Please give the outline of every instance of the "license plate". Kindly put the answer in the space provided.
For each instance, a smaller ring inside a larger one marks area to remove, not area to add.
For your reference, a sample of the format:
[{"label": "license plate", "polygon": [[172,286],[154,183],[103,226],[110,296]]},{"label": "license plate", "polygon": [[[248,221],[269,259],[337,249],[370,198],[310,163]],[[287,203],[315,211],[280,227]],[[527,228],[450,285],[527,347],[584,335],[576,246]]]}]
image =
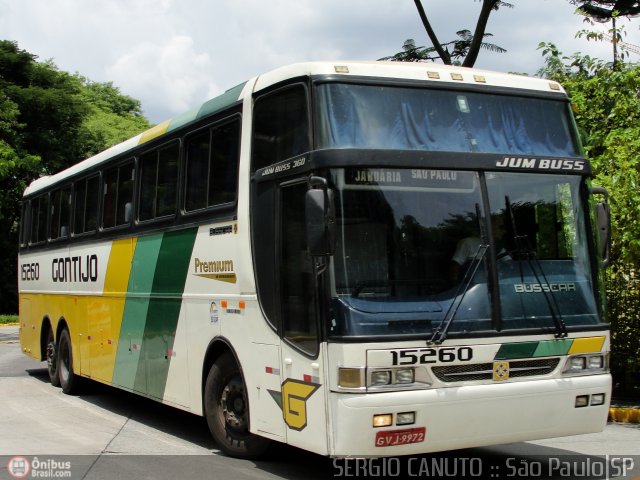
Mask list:
[{"label": "license plate", "polygon": [[376,447],[386,447],[402,445],[414,443],[419,443],[425,441],[426,431],[426,427],[419,427],[410,429],[387,431],[381,431],[377,432],[375,442]]}]

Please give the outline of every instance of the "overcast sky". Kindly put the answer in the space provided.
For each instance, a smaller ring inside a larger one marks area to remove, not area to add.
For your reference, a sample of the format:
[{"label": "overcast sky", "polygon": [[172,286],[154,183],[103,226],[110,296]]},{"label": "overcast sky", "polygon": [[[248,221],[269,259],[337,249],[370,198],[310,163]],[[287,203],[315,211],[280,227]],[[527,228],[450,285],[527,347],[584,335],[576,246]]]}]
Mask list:
[{"label": "overcast sky", "polygon": [[[407,38],[415,38],[417,45],[430,45],[412,0],[0,0],[0,38],[17,41],[20,47],[38,56],[41,60],[52,59],[60,69],[81,74],[95,81],[112,81],[126,94],[141,100],[145,115],[155,124],[197,106],[227,89],[260,73],[290,63],[309,60],[374,60],[398,52]],[[580,51],[610,61],[611,45],[574,39],[576,31],[587,27],[567,0],[510,0],[514,9],[502,8],[491,16],[487,30],[495,36],[490,41],[509,50],[504,54],[482,51],[475,67],[506,71],[535,73],[543,63],[537,46],[540,41],[553,42],[566,54]],[[440,41],[454,40],[456,31],[464,28],[473,29],[481,3],[473,0],[422,0]],[[640,19],[622,22],[628,33],[625,41],[640,45]],[[640,56],[632,54],[631,61],[640,61]]]}]

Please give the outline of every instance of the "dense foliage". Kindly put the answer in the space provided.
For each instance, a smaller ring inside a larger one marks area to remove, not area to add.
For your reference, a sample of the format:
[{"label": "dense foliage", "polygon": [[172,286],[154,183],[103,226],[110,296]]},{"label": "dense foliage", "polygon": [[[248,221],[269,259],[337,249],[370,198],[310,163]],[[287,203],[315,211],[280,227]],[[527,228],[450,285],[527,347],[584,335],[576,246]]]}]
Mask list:
[{"label": "dense foliage", "polygon": [[[615,380],[628,391],[632,388],[640,389],[640,337],[638,333],[640,322],[638,315],[640,308],[640,72],[640,65],[617,62],[615,66],[578,53],[566,57],[552,44],[544,44],[539,45],[545,58],[545,65],[541,73],[562,83],[570,96],[586,153],[595,171],[595,184],[606,187],[609,191],[612,214],[613,262],[607,273],[607,292],[612,332],[613,371]],[[635,383],[630,384],[628,378],[636,378]]]},{"label": "dense foliage", "polygon": [[0,250],[4,253],[0,258],[0,313],[17,313],[17,280],[16,264],[21,195],[28,183],[39,176],[56,172],[126,139],[150,127],[149,123],[143,115],[139,101],[123,95],[110,83],[95,83],[83,77],[62,72],[51,62],[38,62],[36,56],[18,47],[16,42],[0,41]]}]

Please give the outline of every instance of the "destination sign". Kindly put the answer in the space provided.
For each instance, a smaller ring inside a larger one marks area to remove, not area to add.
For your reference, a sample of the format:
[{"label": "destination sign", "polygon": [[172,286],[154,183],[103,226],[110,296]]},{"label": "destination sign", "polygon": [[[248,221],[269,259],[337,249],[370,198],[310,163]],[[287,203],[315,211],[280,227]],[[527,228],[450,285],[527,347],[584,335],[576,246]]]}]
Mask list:
[{"label": "destination sign", "polygon": [[473,189],[475,174],[471,172],[466,172],[450,170],[434,169],[396,169],[374,168],[351,168],[345,170],[345,181],[347,185],[391,186],[421,188],[456,189]]}]

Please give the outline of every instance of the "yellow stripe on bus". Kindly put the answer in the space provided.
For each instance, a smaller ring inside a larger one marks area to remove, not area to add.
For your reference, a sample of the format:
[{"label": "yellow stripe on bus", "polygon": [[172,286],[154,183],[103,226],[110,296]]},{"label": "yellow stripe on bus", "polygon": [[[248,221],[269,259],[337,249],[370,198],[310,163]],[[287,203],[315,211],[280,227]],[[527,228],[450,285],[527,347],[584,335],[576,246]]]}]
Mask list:
[{"label": "yellow stripe on bus", "polygon": [[573,343],[568,353],[569,355],[576,354],[599,352],[601,351],[605,341],[605,336],[599,337],[592,337],[578,338],[574,339]]},{"label": "yellow stripe on bus", "polygon": [[141,137],[138,143],[139,145],[149,141],[164,134],[167,130],[171,121],[172,120],[167,120],[157,125],[142,133]]},{"label": "yellow stripe on bus", "polygon": [[106,272],[103,297],[92,298],[91,304],[87,306],[88,317],[90,322],[89,331],[93,333],[90,343],[89,352],[91,360],[91,377],[110,383],[112,382],[118,340],[119,338],[133,256],[137,241],[136,237],[113,241]]}]

